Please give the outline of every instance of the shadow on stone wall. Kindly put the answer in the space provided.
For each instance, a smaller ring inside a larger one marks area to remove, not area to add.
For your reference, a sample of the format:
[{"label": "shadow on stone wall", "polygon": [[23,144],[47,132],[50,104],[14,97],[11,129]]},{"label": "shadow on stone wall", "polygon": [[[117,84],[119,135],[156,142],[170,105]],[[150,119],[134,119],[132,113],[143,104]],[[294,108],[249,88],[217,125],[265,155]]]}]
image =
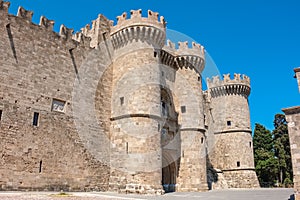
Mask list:
[{"label": "shadow on stone wall", "polygon": [[218,180],[218,174],[216,170],[214,169],[212,164],[208,156],[207,157],[207,182],[209,190],[212,190],[212,186],[214,182],[215,184]]}]

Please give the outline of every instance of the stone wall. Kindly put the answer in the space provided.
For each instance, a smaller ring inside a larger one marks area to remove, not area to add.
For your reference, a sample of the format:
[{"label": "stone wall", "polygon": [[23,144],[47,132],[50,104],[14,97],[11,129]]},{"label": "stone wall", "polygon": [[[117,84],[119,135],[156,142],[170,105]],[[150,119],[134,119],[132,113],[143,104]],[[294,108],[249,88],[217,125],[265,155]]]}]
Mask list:
[{"label": "stone wall", "polygon": [[291,148],[291,155],[292,159],[293,175],[294,175],[293,180],[294,184],[295,198],[296,200],[300,199],[300,147],[300,137],[299,133],[300,127],[300,107],[298,106],[294,107],[283,109],[284,114],[285,113],[288,124],[289,139]]},{"label": "stone wall", "polygon": [[[0,109],[2,113],[0,124],[1,150],[2,157],[0,170],[1,176],[1,190],[71,190],[75,191],[96,190],[106,191],[108,187],[109,167],[100,161],[88,150],[74,123],[72,93],[74,89],[73,87],[85,57],[93,50],[88,47],[72,40],[63,34],[59,35],[46,27],[33,24],[29,19],[20,14],[18,17],[9,15],[0,9],[1,18],[0,23],[0,64],[1,68],[0,89]],[[86,131],[94,129],[91,124]],[[86,123],[81,118],[76,121]],[[34,114],[36,118],[34,123]]]},{"label": "stone wall", "polygon": [[[248,102],[248,96],[250,93],[250,81],[248,77],[244,76],[241,78],[240,74],[235,74],[233,79],[231,79],[229,74],[223,76],[223,80],[221,80],[217,77],[214,77],[212,81],[208,79],[208,91],[205,95],[208,108],[206,111],[208,130],[209,159],[211,171],[215,171],[215,176],[217,176],[221,169],[222,175],[227,182],[226,187],[233,188],[246,188],[259,187],[258,180],[254,171],[253,145],[250,126],[250,118]],[[218,182],[218,177],[209,181]],[[218,185],[225,185],[223,184],[217,184]]]},{"label": "stone wall", "polygon": [[[0,145],[2,158],[0,169],[0,185],[2,190],[61,190],[84,191],[94,190],[105,191],[109,190],[128,193],[161,194],[165,191],[204,191],[208,189],[207,166],[211,164],[221,169],[217,173],[222,173],[222,180],[226,180],[228,187],[255,187],[256,177],[253,173],[253,155],[250,131],[250,122],[247,98],[250,92],[249,77],[236,75],[232,81],[227,74],[222,83],[216,79],[211,83],[204,102],[201,76],[205,61],[205,50],[200,44],[183,42],[178,42],[178,49],[170,40],[165,46],[166,34],[166,23],[163,17],[158,18],[158,13],[148,10],[148,17],[141,17],[142,10],[132,10],[128,19],[126,12],[117,17],[116,25],[102,15],[92,22],[92,28],[88,25],[73,35],[73,30],[62,25],[59,34],[52,31],[55,21],[42,17],[39,25],[33,24],[31,20],[33,13],[20,7],[17,16],[7,14],[9,4],[0,0]],[[212,135],[218,139],[213,147],[206,139]],[[213,150],[213,155],[207,159],[208,146]]]}]

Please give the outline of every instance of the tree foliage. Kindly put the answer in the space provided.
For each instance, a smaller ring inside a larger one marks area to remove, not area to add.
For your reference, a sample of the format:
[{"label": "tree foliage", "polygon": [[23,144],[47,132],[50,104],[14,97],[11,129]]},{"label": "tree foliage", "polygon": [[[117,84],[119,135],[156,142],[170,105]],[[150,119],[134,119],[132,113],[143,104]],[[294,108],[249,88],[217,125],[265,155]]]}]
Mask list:
[{"label": "tree foliage", "polygon": [[255,124],[255,128],[253,138],[254,155],[255,169],[261,186],[273,186],[277,183],[286,185],[292,183],[292,168],[289,139],[286,120],[284,114],[276,114],[274,118],[274,130],[271,132],[264,127],[264,126],[259,124]]}]

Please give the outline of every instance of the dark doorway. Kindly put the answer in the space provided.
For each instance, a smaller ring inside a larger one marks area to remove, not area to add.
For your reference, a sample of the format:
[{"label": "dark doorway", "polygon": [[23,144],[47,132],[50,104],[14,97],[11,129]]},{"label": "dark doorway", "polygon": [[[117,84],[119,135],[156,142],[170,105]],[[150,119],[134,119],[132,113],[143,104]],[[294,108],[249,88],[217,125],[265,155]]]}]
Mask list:
[{"label": "dark doorway", "polygon": [[162,181],[163,189],[164,189],[166,193],[171,192],[175,192],[176,180],[176,166],[175,162],[172,163],[162,169]]}]

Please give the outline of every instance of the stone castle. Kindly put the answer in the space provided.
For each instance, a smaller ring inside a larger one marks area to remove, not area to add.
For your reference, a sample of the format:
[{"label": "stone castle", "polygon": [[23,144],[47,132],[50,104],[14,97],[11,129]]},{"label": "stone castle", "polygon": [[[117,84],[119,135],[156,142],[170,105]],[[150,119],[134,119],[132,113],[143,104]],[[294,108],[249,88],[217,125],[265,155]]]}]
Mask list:
[{"label": "stone castle", "polygon": [[170,191],[205,191],[209,189],[228,188],[247,188],[260,187],[255,173],[248,101],[250,90],[250,80],[246,75],[234,74],[234,78],[227,74],[221,79],[217,76],[207,80],[207,90],[203,91],[201,74],[205,66],[205,50],[200,44],[183,42],[178,42],[178,47],[170,41],[166,42],[166,23],[163,17],[158,18],[158,13],[148,10],[148,17],[142,17],[142,10],[132,10],[129,16],[125,13],[117,17],[116,24],[102,15],[85,27],[79,33],[73,34],[73,30],[61,25],[59,34],[53,31],[54,22],[42,16],[38,25],[31,22],[33,13],[19,6],[17,17],[7,13],[10,3],[0,0],[0,133],[1,141],[0,190],[54,190],[77,191],[112,191],[148,194],[160,194]]}]

